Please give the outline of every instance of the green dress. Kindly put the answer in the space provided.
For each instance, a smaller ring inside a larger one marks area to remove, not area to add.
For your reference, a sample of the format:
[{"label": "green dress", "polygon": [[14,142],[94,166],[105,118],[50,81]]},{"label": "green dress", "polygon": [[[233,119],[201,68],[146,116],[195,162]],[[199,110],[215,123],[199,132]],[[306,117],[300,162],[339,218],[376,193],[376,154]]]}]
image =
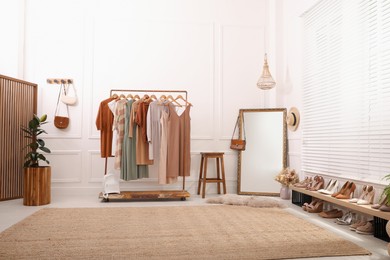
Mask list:
[{"label": "green dress", "polygon": [[121,179],[128,181],[129,180],[134,180],[140,178],[147,177],[149,176],[148,167],[147,165],[137,165],[136,162],[136,124],[133,124],[133,136],[131,139],[129,136],[130,118],[132,105],[134,100],[130,99],[126,104],[125,119],[125,123],[124,136],[122,150],[122,160],[121,171],[120,175]]}]

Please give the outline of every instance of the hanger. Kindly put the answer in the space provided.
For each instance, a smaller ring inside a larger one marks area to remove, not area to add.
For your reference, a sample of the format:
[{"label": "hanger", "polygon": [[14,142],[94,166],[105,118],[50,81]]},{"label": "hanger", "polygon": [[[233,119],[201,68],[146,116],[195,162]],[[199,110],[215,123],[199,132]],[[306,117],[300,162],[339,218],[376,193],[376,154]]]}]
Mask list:
[{"label": "hanger", "polygon": [[111,98],[118,99],[118,95],[117,94],[113,94],[112,96],[111,94]]},{"label": "hanger", "polygon": [[175,100],[176,101],[180,99],[184,101],[186,105],[192,106],[192,104],[185,99],[180,95],[178,95]]},{"label": "hanger", "polygon": [[175,103],[176,105],[181,107],[182,105],[175,100],[171,95],[167,95],[169,96],[165,99],[168,100],[169,103]]},{"label": "hanger", "polygon": [[120,97],[120,99],[126,99],[126,96],[123,94],[121,94]]},{"label": "hanger", "polygon": [[157,97],[153,94],[149,97],[153,100],[157,100]]},{"label": "hanger", "polygon": [[136,94],[136,96],[135,94],[133,98],[136,100],[139,100],[140,99],[139,95]]},{"label": "hanger", "polygon": [[149,102],[150,98],[151,97],[147,94],[144,94],[143,98],[142,99],[143,102]]},{"label": "hanger", "polygon": [[128,93],[127,98],[134,99],[134,98],[132,94],[129,94]]}]

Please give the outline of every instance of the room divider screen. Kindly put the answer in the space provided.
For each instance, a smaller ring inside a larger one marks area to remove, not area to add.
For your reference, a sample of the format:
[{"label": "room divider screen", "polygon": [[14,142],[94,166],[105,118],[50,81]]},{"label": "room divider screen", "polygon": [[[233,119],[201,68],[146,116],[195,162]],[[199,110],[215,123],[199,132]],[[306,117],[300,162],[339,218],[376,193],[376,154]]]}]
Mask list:
[{"label": "room divider screen", "polygon": [[26,126],[36,112],[37,108],[37,84],[32,83],[1,75],[0,76],[0,201],[19,198],[23,197],[23,167],[24,155],[23,149],[29,142],[21,130],[21,125]]}]

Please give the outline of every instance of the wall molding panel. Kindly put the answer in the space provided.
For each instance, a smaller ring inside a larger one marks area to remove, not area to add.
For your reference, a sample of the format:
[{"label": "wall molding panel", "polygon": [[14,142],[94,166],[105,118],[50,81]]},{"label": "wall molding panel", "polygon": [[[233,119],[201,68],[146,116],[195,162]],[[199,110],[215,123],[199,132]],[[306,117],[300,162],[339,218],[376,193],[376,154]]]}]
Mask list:
[{"label": "wall molding panel", "polygon": [[82,168],[82,150],[52,150],[52,152],[46,156],[50,162],[50,165],[52,169],[52,183],[81,183],[81,176],[79,173]]}]

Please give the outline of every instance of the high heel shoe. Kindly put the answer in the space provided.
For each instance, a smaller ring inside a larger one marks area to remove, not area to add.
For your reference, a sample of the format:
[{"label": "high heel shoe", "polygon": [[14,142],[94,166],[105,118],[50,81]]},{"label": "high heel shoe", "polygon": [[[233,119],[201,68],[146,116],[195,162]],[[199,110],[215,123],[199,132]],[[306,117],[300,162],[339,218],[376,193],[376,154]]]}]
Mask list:
[{"label": "high heel shoe", "polygon": [[356,188],[356,185],[352,182],[350,182],[347,188],[346,190],[345,188],[345,191],[341,193],[336,196],[337,199],[350,199],[352,194],[353,197],[353,194]]},{"label": "high heel shoe", "polygon": [[322,212],[323,208],[323,201],[321,201],[317,202],[313,207],[307,207],[307,212],[312,213],[318,213]]},{"label": "high heel shoe", "polygon": [[311,190],[316,184],[317,186],[318,181],[318,177],[320,176],[317,175],[312,178],[312,182],[306,187],[306,190]]},{"label": "high heel shoe", "polygon": [[336,192],[336,191],[338,187],[338,180],[330,180],[328,185],[327,188],[318,190],[318,192],[325,194],[330,195]]},{"label": "high heel shoe", "polygon": [[376,204],[372,205],[371,208],[375,209],[379,209],[382,205],[386,204],[387,200],[387,196],[383,196],[385,197],[382,197],[380,201]]},{"label": "high heel shoe", "polygon": [[318,199],[314,199],[309,203],[304,203],[302,207],[303,210],[306,211],[307,211],[307,208],[312,207],[314,207],[316,203],[320,202],[319,201]]},{"label": "high heel shoe", "polygon": [[305,179],[298,183],[294,184],[295,187],[301,188],[305,188],[312,182],[312,178],[307,176],[306,175]]},{"label": "high heel shoe", "polygon": [[324,180],[322,176],[318,176],[317,181],[317,183],[310,188],[310,191],[316,191],[323,188],[324,184]]},{"label": "high heel shoe", "polygon": [[337,218],[335,222],[336,223],[340,225],[351,225],[354,219],[354,214],[351,212],[346,213],[344,216],[340,217],[342,218]]},{"label": "high heel shoe", "polygon": [[330,196],[335,197],[341,193],[343,193],[348,186],[350,182],[348,180],[341,188],[338,192],[333,193],[333,194]]},{"label": "high heel shoe", "polygon": [[319,193],[323,193],[323,191],[328,190],[328,188],[332,185],[333,185],[334,180],[332,178],[328,183],[325,188],[321,189],[318,190]]},{"label": "high heel shoe", "polygon": [[375,193],[375,188],[374,190],[373,186],[368,186],[366,190],[366,192],[365,196],[361,199],[360,198],[357,202],[358,205],[366,205],[373,204]]},{"label": "high heel shoe", "polygon": [[358,198],[353,198],[348,201],[351,203],[357,203],[357,202],[365,197],[367,192],[367,185],[363,185],[362,189],[362,193],[360,197]]}]

